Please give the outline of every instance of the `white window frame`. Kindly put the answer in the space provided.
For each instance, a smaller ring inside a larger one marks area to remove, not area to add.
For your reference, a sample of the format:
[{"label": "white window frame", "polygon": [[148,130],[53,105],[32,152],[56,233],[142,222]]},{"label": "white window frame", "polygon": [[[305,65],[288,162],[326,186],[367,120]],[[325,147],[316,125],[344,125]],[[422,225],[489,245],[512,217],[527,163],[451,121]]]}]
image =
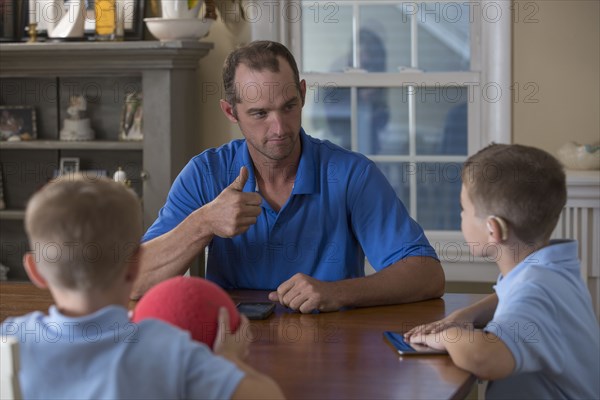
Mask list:
[{"label": "white window frame", "polygon": [[[434,85],[440,82],[456,82],[460,84],[469,82],[475,94],[474,101],[468,104],[468,153],[472,154],[491,142],[510,143],[512,139],[511,92],[511,35],[512,27],[511,2],[506,0],[450,1],[465,4],[478,13],[471,31],[471,71],[457,72],[424,72],[409,70],[393,73],[363,73],[359,72],[337,73],[301,73],[301,78],[306,79],[308,85],[325,85],[334,82],[341,87],[408,87],[407,83],[416,83],[420,86]],[[260,8],[263,14],[271,17],[250,21],[252,40],[267,39],[281,42],[290,48],[300,65],[302,59],[301,44],[301,19],[291,17],[301,6],[301,0],[249,0],[248,6]],[[497,276],[497,270],[493,262],[471,258],[460,231],[439,231],[427,230],[426,235],[442,259],[448,280],[475,281],[494,281]],[[370,156],[375,161],[425,161],[462,162],[465,156],[386,156]],[[334,3],[340,5],[376,4],[397,3],[389,1],[376,1],[339,0],[327,1],[315,0],[315,3]],[[411,215],[415,217],[416,192],[411,181]],[[356,132],[352,132],[353,149],[357,144]],[[358,35],[358,26],[353,23],[353,35]],[[414,22],[411,27],[413,34],[417,27]],[[412,46],[414,56],[417,46]],[[414,148],[414,138],[409,141]],[[442,3],[450,0],[434,0]],[[416,154],[413,148],[409,154]],[[433,1],[425,0],[417,3]]]}]

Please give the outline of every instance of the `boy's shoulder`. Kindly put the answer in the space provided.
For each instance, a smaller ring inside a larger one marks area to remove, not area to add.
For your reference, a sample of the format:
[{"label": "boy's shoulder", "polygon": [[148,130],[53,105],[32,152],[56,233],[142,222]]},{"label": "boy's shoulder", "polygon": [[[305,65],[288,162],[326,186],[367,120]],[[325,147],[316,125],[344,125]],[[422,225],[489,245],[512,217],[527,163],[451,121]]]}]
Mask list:
[{"label": "boy's shoulder", "polygon": [[19,316],[13,317],[9,317],[0,323],[0,335],[5,336],[15,336],[22,330],[29,326],[40,324],[45,324],[45,319],[46,315],[40,311],[35,311],[30,313]]}]

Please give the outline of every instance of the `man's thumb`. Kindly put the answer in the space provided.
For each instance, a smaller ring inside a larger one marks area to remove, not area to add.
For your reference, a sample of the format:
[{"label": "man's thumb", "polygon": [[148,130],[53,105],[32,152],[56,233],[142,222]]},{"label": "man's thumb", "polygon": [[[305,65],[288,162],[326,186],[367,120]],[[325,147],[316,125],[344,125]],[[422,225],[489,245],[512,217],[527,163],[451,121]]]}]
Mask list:
[{"label": "man's thumb", "polygon": [[249,172],[245,166],[240,167],[240,172],[237,178],[233,181],[229,187],[235,190],[239,191],[243,191],[243,189],[247,181],[249,176]]}]

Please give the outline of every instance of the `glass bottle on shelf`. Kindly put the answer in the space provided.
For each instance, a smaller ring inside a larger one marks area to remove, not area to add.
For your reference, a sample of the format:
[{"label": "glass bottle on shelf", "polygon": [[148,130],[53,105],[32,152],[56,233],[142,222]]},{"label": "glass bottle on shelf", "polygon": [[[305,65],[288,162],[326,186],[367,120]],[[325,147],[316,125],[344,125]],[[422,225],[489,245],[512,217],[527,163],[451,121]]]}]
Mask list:
[{"label": "glass bottle on shelf", "polygon": [[95,10],[95,38],[98,40],[116,40],[117,24],[117,8],[116,6],[117,0],[95,0],[94,6]]}]

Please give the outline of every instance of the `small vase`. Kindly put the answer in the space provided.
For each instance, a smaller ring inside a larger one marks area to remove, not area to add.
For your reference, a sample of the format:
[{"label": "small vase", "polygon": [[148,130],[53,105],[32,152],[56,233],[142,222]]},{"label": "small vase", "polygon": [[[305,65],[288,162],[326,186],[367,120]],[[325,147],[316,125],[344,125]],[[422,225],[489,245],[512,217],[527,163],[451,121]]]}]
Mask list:
[{"label": "small vase", "polygon": [[198,18],[199,12],[204,0],[161,0],[161,4],[162,18],[169,19],[194,19]]}]

